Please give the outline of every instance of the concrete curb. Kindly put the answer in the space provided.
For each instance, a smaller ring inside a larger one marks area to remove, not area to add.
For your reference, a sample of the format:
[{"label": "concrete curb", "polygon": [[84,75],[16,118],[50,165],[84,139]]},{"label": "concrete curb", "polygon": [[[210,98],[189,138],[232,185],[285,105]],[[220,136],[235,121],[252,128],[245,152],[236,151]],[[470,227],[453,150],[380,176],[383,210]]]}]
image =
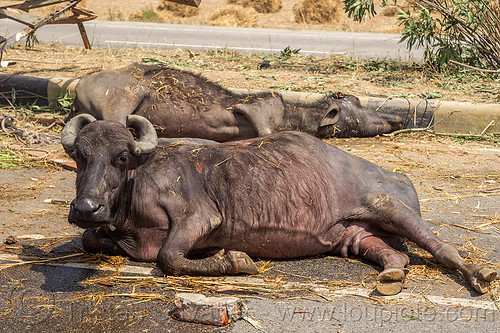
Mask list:
[{"label": "concrete curb", "polygon": [[[435,132],[475,134],[500,133],[500,104],[480,104],[434,100],[393,98],[359,97],[360,101],[363,106],[376,109],[382,112],[401,115],[406,120],[405,128],[421,128],[433,123]],[[68,92],[70,96],[74,96],[74,92],[78,79],[58,78],[42,78],[30,76],[18,76],[0,74],[0,104],[8,104],[6,99],[10,100],[12,90],[16,90],[16,102],[35,103],[39,105],[47,105]],[[289,100],[309,100],[319,98],[322,94],[301,92],[280,92]],[[228,89],[235,93],[244,95],[258,90],[236,89]]]}]

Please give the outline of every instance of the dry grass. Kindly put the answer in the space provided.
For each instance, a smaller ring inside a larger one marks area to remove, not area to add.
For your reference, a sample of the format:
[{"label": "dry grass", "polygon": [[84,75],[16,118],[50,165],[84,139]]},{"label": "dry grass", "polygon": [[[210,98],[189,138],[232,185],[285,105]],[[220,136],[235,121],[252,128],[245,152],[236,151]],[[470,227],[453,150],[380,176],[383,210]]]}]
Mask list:
[{"label": "dry grass", "polygon": [[230,6],[222,9],[213,14],[210,18],[210,24],[218,26],[243,27],[257,27],[257,15],[256,11],[252,8],[243,8],[234,6]]},{"label": "dry grass", "polygon": [[397,13],[399,8],[396,6],[389,6],[382,9],[381,14],[385,16],[390,17],[396,16]]},{"label": "dry grass", "polygon": [[338,0],[302,0],[294,6],[294,18],[296,22],[308,24],[313,23],[313,24],[332,23],[338,20],[339,15],[342,10],[343,6],[342,1]]},{"label": "dry grass", "polygon": [[228,3],[232,4],[236,4],[240,5],[244,7],[251,7],[255,9],[259,13],[267,14],[271,13],[275,13],[281,10],[283,5],[281,0],[228,0]]},{"label": "dry grass", "polygon": [[157,7],[157,10],[161,12],[167,12],[172,14],[178,17],[184,18],[187,17],[192,17],[198,15],[200,11],[200,9],[196,7],[188,6],[175,3],[165,0],[163,0],[161,4]]},{"label": "dry grass", "polygon": [[[443,73],[427,70],[416,64],[385,61],[367,61],[334,55],[325,57],[294,56],[286,62],[272,56],[244,54],[227,50],[195,52],[180,49],[176,50],[97,48],[83,52],[81,47],[44,44],[37,44],[33,50],[27,50],[20,44],[11,48],[4,54],[4,59],[17,61],[16,65],[3,69],[3,74],[19,74],[46,77],[63,77],[74,78],[105,70],[113,70],[125,67],[144,58],[155,58],[184,69],[201,74],[225,87],[260,89],[287,90],[321,93],[342,92],[359,96],[394,97],[405,97],[412,98],[421,93],[430,92],[441,95],[443,100],[483,103],[500,103],[499,82],[480,75],[453,77],[448,77]],[[259,70],[257,65],[265,59],[271,62],[271,68]]]}]

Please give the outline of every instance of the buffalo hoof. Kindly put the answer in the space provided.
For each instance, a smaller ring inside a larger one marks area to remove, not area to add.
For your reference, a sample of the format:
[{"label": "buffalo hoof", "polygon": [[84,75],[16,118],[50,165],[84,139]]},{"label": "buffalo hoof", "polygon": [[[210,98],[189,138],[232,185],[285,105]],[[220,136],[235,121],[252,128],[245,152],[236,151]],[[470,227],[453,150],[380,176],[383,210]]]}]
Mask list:
[{"label": "buffalo hoof", "polygon": [[228,260],[233,266],[233,273],[237,274],[241,274],[241,273],[254,275],[259,273],[258,269],[253,261],[246,253],[238,251],[226,251],[225,256]]},{"label": "buffalo hoof", "polygon": [[401,282],[404,280],[405,276],[403,269],[397,268],[389,268],[387,269],[386,269],[378,275],[377,280],[383,282],[389,282],[387,281],[394,282]]},{"label": "buffalo hoof", "polygon": [[376,288],[379,293],[383,295],[388,296],[397,294],[401,292],[403,288],[403,282],[405,278],[405,274],[403,269],[397,268],[388,268],[379,274],[377,278],[378,282]]},{"label": "buffalo hoof", "polygon": [[398,294],[402,291],[403,287],[403,283],[401,282],[385,282],[379,281],[377,284],[376,288],[379,293],[385,296],[389,296]]},{"label": "buffalo hoof", "polygon": [[465,277],[469,280],[470,285],[479,293],[483,294],[488,292],[490,283],[497,277],[497,272],[491,269],[487,268],[482,268],[476,265],[473,265],[470,270],[470,275]]}]

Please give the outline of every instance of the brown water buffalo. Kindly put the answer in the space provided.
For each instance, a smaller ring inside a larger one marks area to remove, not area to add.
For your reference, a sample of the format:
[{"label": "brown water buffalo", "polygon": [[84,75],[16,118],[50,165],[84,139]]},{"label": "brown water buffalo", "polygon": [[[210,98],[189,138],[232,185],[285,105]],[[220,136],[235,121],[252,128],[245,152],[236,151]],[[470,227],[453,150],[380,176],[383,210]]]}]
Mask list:
[{"label": "brown water buffalo", "polygon": [[87,113],[98,119],[117,121],[125,124],[126,117],[131,114],[144,116],[153,123],[160,137],[193,137],[221,141],[228,141],[250,138],[288,130],[302,131],[320,137],[368,137],[390,132],[402,128],[403,121],[399,116],[381,113],[361,106],[358,99],[354,96],[339,94],[323,95],[300,93],[293,94],[265,92],[244,93],[226,89],[193,73],[173,68],[140,64],[135,64],[119,70],[103,72],[82,78],[76,86],[76,97],[68,119],[78,114]]},{"label": "brown water buffalo", "polygon": [[395,249],[407,238],[427,250],[445,266],[461,271],[471,286],[482,294],[497,274],[493,270],[464,262],[456,249],[440,240],[430,231],[421,218],[417,195],[411,182],[406,176],[385,170],[367,161],[349,154],[305,133],[284,132],[263,137],[225,143],[213,143],[194,140],[165,143],[158,147],[155,129],[145,118],[135,115],[127,116],[127,124],[136,134],[136,140],[125,126],[117,122],[97,121],[91,115],[81,115],[72,119],[63,130],[61,138],[65,150],[77,162],[76,197],[70,205],[69,222],[86,229],[83,235],[83,246],[86,251],[129,256],[139,261],[156,261],[165,274],[221,275],[242,273],[257,274],[258,269],[250,257],[283,259],[313,256],[327,253],[345,256],[352,254],[379,264],[384,269],[379,275],[378,289],[383,295],[401,292],[408,257]]}]

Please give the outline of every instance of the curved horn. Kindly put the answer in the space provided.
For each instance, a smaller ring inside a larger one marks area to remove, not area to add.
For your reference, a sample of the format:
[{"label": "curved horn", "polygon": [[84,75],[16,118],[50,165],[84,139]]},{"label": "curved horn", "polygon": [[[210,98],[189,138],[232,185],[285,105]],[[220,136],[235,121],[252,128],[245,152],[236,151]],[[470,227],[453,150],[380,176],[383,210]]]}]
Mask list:
[{"label": "curved horn", "polygon": [[68,122],[65,126],[61,133],[61,142],[63,146],[66,151],[71,151],[73,147],[76,137],[78,133],[83,127],[92,122],[96,121],[96,118],[89,114],[82,114],[75,117]]},{"label": "curved horn", "polygon": [[134,153],[136,155],[145,155],[151,153],[155,148],[158,143],[158,138],[155,130],[152,124],[145,118],[141,116],[137,115],[129,115],[126,122],[127,126],[132,128],[138,133],[138,138],[135,142]]}]

